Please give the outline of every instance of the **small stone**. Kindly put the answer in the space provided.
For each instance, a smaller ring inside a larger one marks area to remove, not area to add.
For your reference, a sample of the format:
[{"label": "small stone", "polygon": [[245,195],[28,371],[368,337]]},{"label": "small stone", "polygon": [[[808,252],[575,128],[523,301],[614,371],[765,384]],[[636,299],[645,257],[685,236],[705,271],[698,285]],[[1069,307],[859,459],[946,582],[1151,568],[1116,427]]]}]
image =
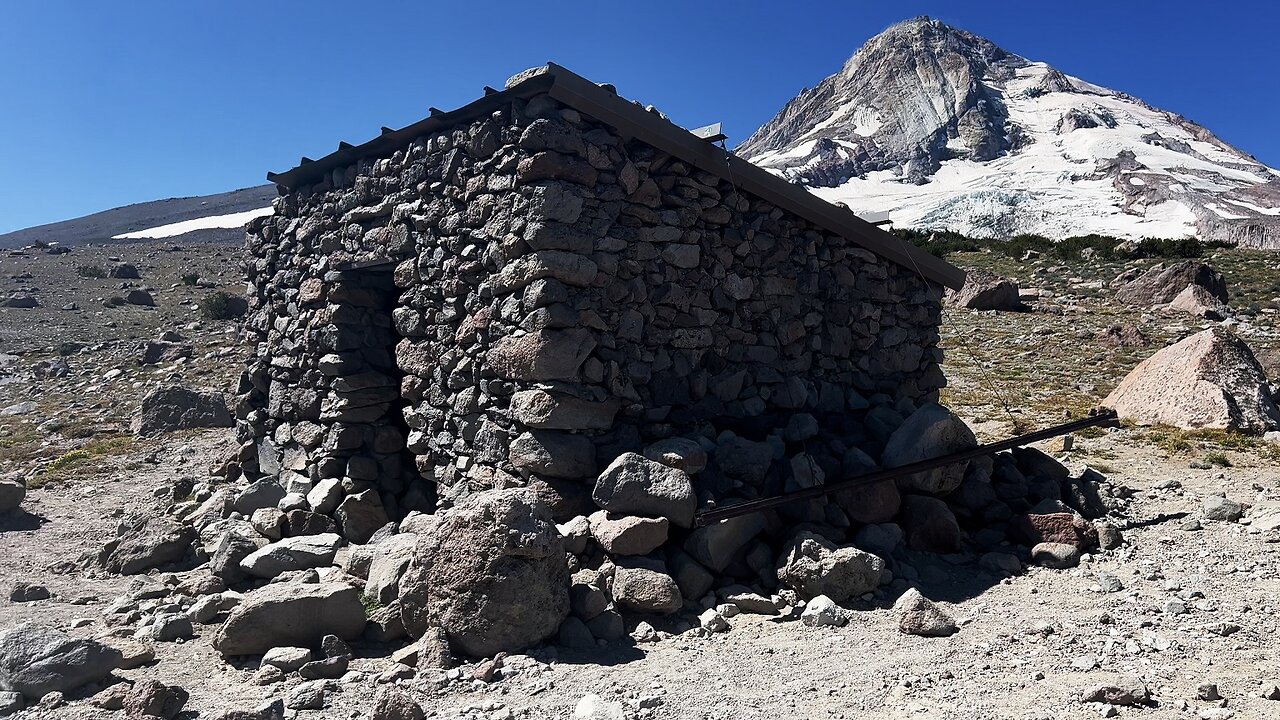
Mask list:
[{"label": "small stone", "polygon": [[716,633],[725,632],[729,630],[729,624],[723,615],[713,608],[701,612],[698,618],[700,627],[709,632]]},{"label": "small stone", "polygon": [[1202,504],[1202,515],[1205,519],[1229,522],[1237,522],[1244,514],[1244,506],[1240,503],[1230,500],[1224,494],[1214,494],[1205,498]]},{"label": "small stone", "polygon": [[308,680],[323,679],[339,679],[347,672],[349,665],[348,657],[338,657],[328,657],[324,659],[307,662],[298,671],[300,676]]},{"label": "small stone", "polygon": [[322,709],[324,705],[326,687],[329,682],[324,680],[314,680],[303,683],[288,693],[285,702],[286,707],[295,710],[315,710]]},{"label": "small stone", "polygon": [[898,617],[899,631],[906,634],[928,637],[942,637],[952,635],[959,629],[952,618],[934,603],[914,588],[909,588],[895,603],[893,608]]},{"label": "small stone", "polygon": [[1274,684],[1264,688],[1260,696],[1264,699],[1275,701],[1280,701],[1280,686]]},{"label": "small stone", "polygon": [[1123,590],[1124,586],[1120,579],[1111,573],[1103,572],[1097,572],[1095,578],[1103,592],[1110,593],[1114,593]]},{"label": "small stone", "polygon": [[[13,714],[25,708],[25,702],[23,696],[19,693],[11,691],[0,691],[0,717],[4,717]],[[120,706],[108,709],[118,710]]]},{"label": "small stone", "polygon": [[1080,550],[1075,546],[1063,543],[1041,543],[1034,546],[1031,551],[1032,562],[1042,566],[1057,569],[1065,569],[1073,567],[1079,564],[1081,557]]},{"label": "small stone", "polygon": [[1213,683],[1205,683],[1198,686],[1197,691],[1197,697],[1202,700],[1207,701],[1217,701],[1222,699],[1217,685]]},{"label": "small stone", "polygon": [[1131,706],[1148,703],[1151,697],[1146,685],[1134,680],[1121,685],[1099,685],[1091,687],[1082,694],[1081,702],[1098,702],[1121,706]]},{"label": "small stone", "polygon": [[576,705],[573,716],[574,720],[625,720],[627,716],[624,706],[619,702],[606,700],[595,694],[588,694],[580,699]]},{"label": "small stone", "polygon": [[274,666],[287,673],[296,671],[312,659],[311,651],[306,648],[283,646],[270,649],[263,656],[260,666]]},{"label": "small stone", "polygon": [[823,626],[841,627],[850,620],[850,612],[841,607],[825,595],[820,595],[807,602],[805,608],[801,614],[801,621],[804,625],[816,627]]}]

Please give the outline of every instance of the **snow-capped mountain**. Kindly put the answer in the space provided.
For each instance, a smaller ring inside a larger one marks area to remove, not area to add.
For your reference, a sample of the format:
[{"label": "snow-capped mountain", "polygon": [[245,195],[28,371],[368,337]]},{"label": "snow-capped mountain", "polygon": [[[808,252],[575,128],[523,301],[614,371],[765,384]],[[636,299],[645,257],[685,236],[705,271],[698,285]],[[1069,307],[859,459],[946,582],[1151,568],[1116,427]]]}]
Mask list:
[{"label": "snow-capped mountain", "polygon": [[1005,51],[987,40],[927,17],[897,23],[865,44],[838,73],[803,91],[737,149],[738,154],[859,213],[887,211],[896,226],[953,230],[981,237],[1036,233],[1057,238],[1093,232],[1131,238],[1194,236],[1255,247],[1280,248],[1280,174],[1181,116],[1154,108],[1137,98],[1090,83]]}]

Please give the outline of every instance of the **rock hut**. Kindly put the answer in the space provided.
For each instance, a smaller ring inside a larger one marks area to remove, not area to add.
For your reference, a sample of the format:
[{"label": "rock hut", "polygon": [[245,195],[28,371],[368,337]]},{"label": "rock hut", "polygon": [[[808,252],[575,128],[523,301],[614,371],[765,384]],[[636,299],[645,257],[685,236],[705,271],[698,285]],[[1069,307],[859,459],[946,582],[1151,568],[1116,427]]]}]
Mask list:
[{"label": "rock hut", "polygon": [[[891,435],[944,386],[938,328],[943,287],[960,288],[963,272],[666,120],[661,114],[553,64],[525,72],[456,111],[436,111],[419,122],[267,177],[280,187],[274,213],[249,224],[249,331],[258,343],[237,396],[239,467],[248,480],[277,479],[297,506],[331,516],[349,541],[365,543],[378,527],[411,511],[431,513],[484,489],[529,486],[560,521],[593,511],[592,486],[607,467],[641,454],[690,473],[700,507],[770,494],[875,465]],[[847,528],[854,522],[838,505],[809,504],[789,511],[793,519]]]}]

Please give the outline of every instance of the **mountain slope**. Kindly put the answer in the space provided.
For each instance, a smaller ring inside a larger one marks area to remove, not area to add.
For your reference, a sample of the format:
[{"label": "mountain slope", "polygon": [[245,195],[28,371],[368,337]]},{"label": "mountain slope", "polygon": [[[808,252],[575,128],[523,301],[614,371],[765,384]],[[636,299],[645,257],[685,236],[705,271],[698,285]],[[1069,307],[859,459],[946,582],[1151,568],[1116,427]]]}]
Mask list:
[{"label": "mountain slope", "polygon": [[78,218],[20,230],[0,235],[0,248],[14,248],[38,242],[77,246],[87,243],[105,243],[179,236],[186,242],[201,241],[243,242],[243,227],[254,215],[270,211],[272,201],[278,194],[274,185],[264,185],[212,195],[152,201],[125,206]]},{"label": "mountain slope", "polygon": [[1214,136],[1209,130],[1125,94],[1095,85],[1005,51],[987,40],[928,18],[918,18],[895,25],[866,43],[839,72],[800,94],[737,149],[738,154],[857,212],[888,211],[897,226],[954,230],[978,236],[1002,236],[1030,232],[1057,238],[1094,232],[1127,237],[1193,235],[1255,247],[1280,248],[1280,174]]}]

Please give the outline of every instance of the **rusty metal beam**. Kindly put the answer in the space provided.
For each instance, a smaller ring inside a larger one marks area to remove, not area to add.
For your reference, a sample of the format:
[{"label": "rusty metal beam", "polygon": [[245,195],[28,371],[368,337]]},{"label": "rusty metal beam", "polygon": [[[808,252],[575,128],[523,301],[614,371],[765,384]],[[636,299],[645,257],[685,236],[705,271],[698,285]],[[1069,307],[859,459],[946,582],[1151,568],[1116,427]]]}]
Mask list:
[{"label": "rusty metal beam", "polygon": [[1086,418],[962,451],[893,468],[883,469],[841,482],[805,488],[776,496],[754,500],[702,512],[695,516],[695,525],[701,527],[730,518],[762,511],[800,500],[816,499],[828,495],[882,482],[1022,446],[1086,428],[1114,423],[1117,419],[1116,411],[1108,409]]}]

